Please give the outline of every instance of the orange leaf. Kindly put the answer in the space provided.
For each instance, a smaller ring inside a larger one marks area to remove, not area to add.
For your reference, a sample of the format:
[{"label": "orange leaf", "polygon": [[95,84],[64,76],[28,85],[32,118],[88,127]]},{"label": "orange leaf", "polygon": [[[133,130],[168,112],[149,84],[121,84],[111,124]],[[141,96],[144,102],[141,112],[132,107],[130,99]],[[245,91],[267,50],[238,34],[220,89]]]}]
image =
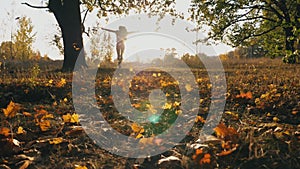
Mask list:
[{"label": "orange leaf", "polygon": [[204,118],[201,116],[197,116],[195,120],[196,124],[198,122],[205,123],[206,122]]},{"label": "orange leaf", "polygon": [[27,112],[23,112],[22,114],[27,117],[31,117],[33,115],[31,113]]},{"label": "orange leaf", "polygon": [[17,104],[12,101],[11,100],[6,109],[3,109],[4,114],[6,117],[11,118],[15,116],[16,114],[20,109],[20,108],[19,104]]},{"label": "orange leaf", "polygon": [[4,127],[0,129],[0,134],[6,136],[4,137],[8,137],[10,134],[10,129],[5,127]]},{"label": "orange leaf", "polygon": [[137,123],[133,123],[131,126],[132,130],[136,133],[143,133],[144,131],[143,127],[140,127]]},{"label": "orange leaf", "polygon": [[85,166],[75,165],[75,169],[89,169]]},{"label": "orange leaf", "polygon": [[49,129],[51,126],[51,124],[49,120],[46,120],[39,122],[39,124],[41,131],[45,131],[49,130]]},{"label": "orange leaf", "polygon": [[49,140],[49,143],[52,144],[59,144],[63,142],[63,138],[61,137],[57,137],[59,138],[54,138],[51,140]]},{"label": "orange leaf", "polygon": [[222,151],[221,153],[215,154],[218,156],[226,156],[230,154],[236,150],[237,146],[231,149],[232,150]]},{"label": "orange leaf", "polygon": [[25,132],[23,128],[24,127],[19,126],[17,132],[17,134],[24,134]]},{"label": "orange leaf", "polygon": [[234,136],[237,136],[238,134],[236,130],[234,128],[225,126],[225,124],[224,123],[220,123],[220,125],[219,123],[215,129],[214,127],[214,131],[215,131],[217,136],[221,138],[225,138],[226,137],[230,139]]},{"label": "orange leaf", "polygon": [[207,163],[208,165],[211,161],[211,158],[210,160],[211,156],[209,153],[206,153],[203,158],[199,161],[200,165]]},{"label": "orange leaf", "polygon": [[247,93],[241,92],[238,96],[237,94],[236,98],[243,98],[248,99],[252,99],[253,97],[252,93],[249,91]]}]

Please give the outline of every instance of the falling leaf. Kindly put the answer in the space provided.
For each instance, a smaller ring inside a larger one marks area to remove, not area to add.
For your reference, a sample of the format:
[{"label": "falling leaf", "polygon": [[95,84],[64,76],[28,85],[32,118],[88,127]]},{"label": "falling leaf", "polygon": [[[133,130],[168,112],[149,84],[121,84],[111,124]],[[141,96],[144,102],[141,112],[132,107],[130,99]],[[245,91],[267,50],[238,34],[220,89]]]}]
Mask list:
[{"label": "falling leaf", "polygon": [[15,116],[20,109],[20,105],[15,103],[12,101],[11,100],[6,109],[3,109],[4,114],[6,117],[11,118]]},{"label": "falling leaf", "polygon": [[8,137],[10,134],[10,129],[5,127],[4,127],[0,129],[0,134],[6,136],[4,137]]},{"label": "falling leaf", "polygon": [[22,128],[24,127],[19,126],[17,130],[17,134],[24,134],[25,132],[26,131]]},{"label": "falling leaf", "polygon": [[63,142],[63,138],[61,137],[57,137],[59,138],[54,138],[51,140],[49,140],[49,143],[52,144],[59,144]]}]

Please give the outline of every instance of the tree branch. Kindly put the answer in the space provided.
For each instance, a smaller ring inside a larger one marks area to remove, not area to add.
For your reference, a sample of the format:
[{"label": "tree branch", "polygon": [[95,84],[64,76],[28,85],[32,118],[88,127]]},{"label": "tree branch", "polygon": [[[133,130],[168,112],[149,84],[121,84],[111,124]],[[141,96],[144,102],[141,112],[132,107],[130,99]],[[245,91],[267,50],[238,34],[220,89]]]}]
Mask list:
[{"label": "tree branch", "polygon": [[49,7],[47,6],[36,6],[29,4],[26,2],[20,4],[26,5],[32,8],[40,9],[44,9]]},{"label": "tree branch", "polygon": [[243,37],[241,40],[241,42],[242,42],[252,37],[258,37],[266,34],[272,31],[281,26],[279,23],[278,25],[274,26],[274,27],[267,30],[263,32],[257,34],[253,34],[248,36]]},{"label": "tree branch", "polygon": [[106,12],[113,12],[116,10],[112,9],[107,9],[101,5],[103,5],[101,2],[103,1],[99,0],[98,0],[98,4],[101,10],[102,10]]}]

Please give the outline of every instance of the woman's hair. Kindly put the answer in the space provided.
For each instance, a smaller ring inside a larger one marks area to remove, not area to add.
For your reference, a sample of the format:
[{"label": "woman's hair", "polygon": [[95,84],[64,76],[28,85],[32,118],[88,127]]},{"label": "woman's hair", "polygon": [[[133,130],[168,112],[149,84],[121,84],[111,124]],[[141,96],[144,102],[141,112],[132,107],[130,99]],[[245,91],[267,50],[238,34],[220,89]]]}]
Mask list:
[{"label": "woman's hair", "polygon": [[125,26],[119,26],[119,31],[123,32],[127,32],[127,30]]}]

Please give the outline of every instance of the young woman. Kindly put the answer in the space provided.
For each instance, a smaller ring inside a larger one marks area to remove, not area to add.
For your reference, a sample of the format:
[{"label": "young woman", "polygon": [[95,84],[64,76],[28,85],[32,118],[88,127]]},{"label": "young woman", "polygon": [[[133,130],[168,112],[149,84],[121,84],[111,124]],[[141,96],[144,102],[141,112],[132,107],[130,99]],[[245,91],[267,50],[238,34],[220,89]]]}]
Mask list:
[{"label": "young woman", "polygon": [[105,29],[107,28],[102,28],[100,29],[115,33],[116,35],[116,47],[117,53],[118,65],[120,66],[121,63],[123,58],[123,54],[125,49],[125,40],[126,40],[128,35],[132,33],[135,33],[133,32],[128,32],[125,26],[119,26],[119,29],[117,30]]}]

